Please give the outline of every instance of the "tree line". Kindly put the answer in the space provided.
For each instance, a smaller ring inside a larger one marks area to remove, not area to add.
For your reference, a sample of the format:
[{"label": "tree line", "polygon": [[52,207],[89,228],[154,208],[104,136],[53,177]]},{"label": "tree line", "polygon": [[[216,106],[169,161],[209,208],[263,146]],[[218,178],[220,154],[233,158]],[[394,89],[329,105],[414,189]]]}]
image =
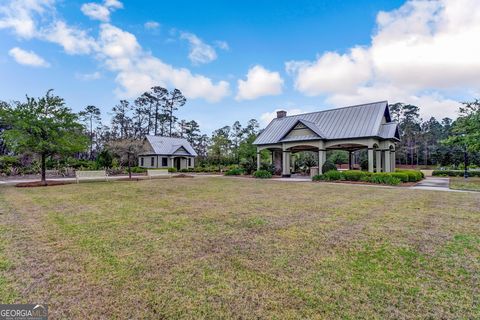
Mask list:
[{"label": "tree line", "polygon": [[[170,90],[157,86],[130,101],[121,99],[111,110],[111,117],[108,125],[103,121],[99,107],[91,105],[87,106],[79,113],[73,113],[62,98],[55,95],[50,89],[43,98],[26,97],[26,101],[0,102],[0,174],[10,162],[14,162],[21,167],[27,167],[35,162],[44,179],[46,167],[55,163],[59,163],[68,158],[98,163],[101,167],[111,167],[113,159],[117,159],[119,165],[136,166],[137,155],[142,151],[142,141],[146,135],[156,135],[186,138],[199,155],[197,165],[205,167],[241,166],[248,174],[256,169],[256,147],[252,144],[260,132],[258,120],[252,119],[243,125],[237,120],[230,126],[225,126],[216,130],[209,136],[202,132],[198,123],[192,119],[178,119],[177,112],[188,101],[179,89]],[[469,164],[480,165],[480,100],[463,103],[459,110],[459,117],[455,120],[448,118],[423,120],[420,116],[420,107],[409,104],[396,103],[389,106],[393,120],[398,122],[402,140],[397,145],[396,160],[397,164],[411,165],[460,166],[468,155]],[[334,163],[343,163],[347,157],[339,152],[333,152],[329,155]],[[312,166],[314,158],[300,154],[298,158],[300,164]],[[268,152],[262,152],[262,160],[268,166],[270,159]]]}]

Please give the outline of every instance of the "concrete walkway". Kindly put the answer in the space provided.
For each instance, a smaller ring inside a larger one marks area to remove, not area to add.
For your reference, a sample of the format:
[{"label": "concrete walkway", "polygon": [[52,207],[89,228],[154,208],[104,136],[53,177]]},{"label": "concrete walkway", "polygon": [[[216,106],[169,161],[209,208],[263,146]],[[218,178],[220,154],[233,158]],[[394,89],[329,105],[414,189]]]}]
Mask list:
[{"label": "concrete walkway", "polygon": [[426,178],[413,187],[410,187],[410,189],[426,190],[439,191],[460,192],[464,192],[460,190],[454,190],[449,188],[449,178],[439,177],[426,177]]}]

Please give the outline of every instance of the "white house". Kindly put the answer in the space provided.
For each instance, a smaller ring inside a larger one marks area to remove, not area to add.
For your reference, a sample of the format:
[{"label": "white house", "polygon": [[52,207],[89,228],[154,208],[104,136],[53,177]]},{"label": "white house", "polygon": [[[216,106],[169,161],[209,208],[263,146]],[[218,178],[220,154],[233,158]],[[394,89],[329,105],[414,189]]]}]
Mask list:
[{"label": "white house", "polygon": [[195,158],[197,154],[187,140],[182,138],[178,138],[157,136],[149,136],[151,135],[145,137],[146,151],[139,155],[139,166],[145,168],[166,168],[173,167],[178,170],[192,168],[194,167]]}]

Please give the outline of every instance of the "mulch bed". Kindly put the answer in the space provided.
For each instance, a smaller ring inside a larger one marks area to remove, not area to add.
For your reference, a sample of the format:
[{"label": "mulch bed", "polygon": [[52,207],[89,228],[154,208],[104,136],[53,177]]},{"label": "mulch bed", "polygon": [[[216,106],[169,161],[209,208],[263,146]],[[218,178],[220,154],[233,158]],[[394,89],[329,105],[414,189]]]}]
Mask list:
[{"label": "mulch bed", "polygon": [[32,187],[39,187],[52,186],[56,186],[70,184],[75,183],[71,181],[56,181],[46,180],[47,184],[42,184],[44,183],[40,181],[28,182],[24,182],[16,184],[15,187],[25,188]]}]

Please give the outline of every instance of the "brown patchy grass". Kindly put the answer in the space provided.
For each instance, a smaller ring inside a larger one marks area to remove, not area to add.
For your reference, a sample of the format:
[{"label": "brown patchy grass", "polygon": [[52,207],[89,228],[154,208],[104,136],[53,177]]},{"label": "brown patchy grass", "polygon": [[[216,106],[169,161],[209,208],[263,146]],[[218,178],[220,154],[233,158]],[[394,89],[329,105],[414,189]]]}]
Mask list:
[{"label": "brown patchy grass", "polygon": [[476,191],[480,191],[480,178],[474,177],[470,177],[466,179],[462,177],[451,177],[450,180],[450,188],[453,189],[459,190]]},{"label": "brown patchy grass", "polygon": [[401,319],[424,318],[479,318],[480,230],[480,193],[452,193],[342,185],[267,181],[218,177],[203,179],[164,179],[135,182],[88,183],[47,188],[0,188],[0,301],[47,302],[52,318],[150,318],[163,319],[234,318],[244,319],[259,318],[284,319],[380,318]]}]

